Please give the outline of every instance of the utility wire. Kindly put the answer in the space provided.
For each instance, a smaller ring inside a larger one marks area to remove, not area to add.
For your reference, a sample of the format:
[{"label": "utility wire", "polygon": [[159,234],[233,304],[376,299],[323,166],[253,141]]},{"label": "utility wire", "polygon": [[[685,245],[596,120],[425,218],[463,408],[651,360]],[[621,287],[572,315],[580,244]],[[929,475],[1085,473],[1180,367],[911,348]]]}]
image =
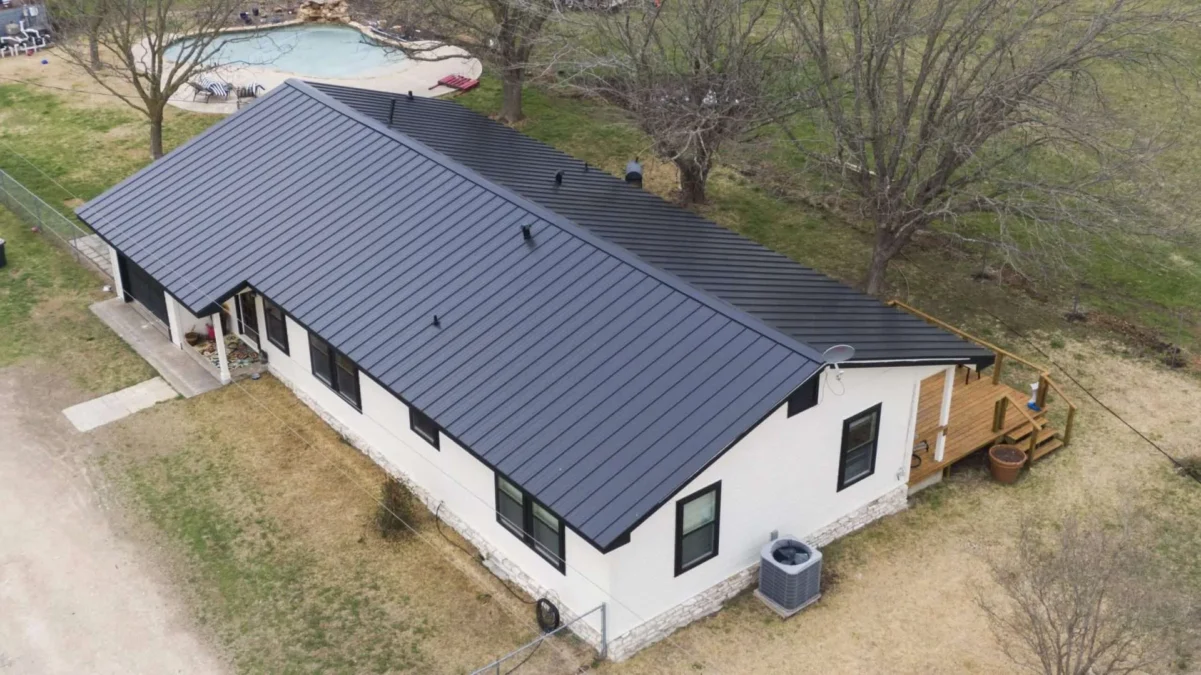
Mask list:
[{"label": "utility wire", "polygon": [[[1084,385],[1070,372],[1055,360],[1032,340],[984,306],[979,309],[994,319],[1008,331],[1021,339],[1046,359],[1052,366],[1056,368],[1072,381],[1075,385],[1104,410],[1174,464],[1178,469],[1201,485],[1201,477],[1190,470],[1184,464],[1128,421]],[[931,277],[930,271],[906,254],[902,254],[908,262]]]},{"label": "utility wire", "polygon": [[1112,416],[1132,431],[1148,444],[1168,459],[1181,471],[1201,485],[1201,476],[1197,475],[1176,458],[1119,414],[1079,381],[1074,375],[1057,362],[1046,351],[1042,349],[1031,339],[1014,328],[991,311],[986,308],[980,308],[994,319],[1007,330],[1024,341],[1073,382],[1080,390]]},{"label": "utility wire", "polygon": [[[318,454],[325,454],[327,459],[349,481],[373,499],[380,506],[433,549],[470,577],[475,577],[459,566],[455,559],[441,551],[427,538],[387,506],[377,493],[358,481],[334,459],[332,453],[322,450]],[[500,518],[520,529],[519,525],[509,520],[492,505],[467,487],[454,476],[433,462],[402,439],[391,432],[386,425],[363,412],[364,417],[370,419],[400,445],[444,475]],[[129,243],[177,276],[185,283],[219,308],[221,313],[234,319],[216,297],[210,296],[176,268],[167,264],[155,254],[136,242]],[[601,585],[552,552],[547,552],[565,567],[592,585],[602,594],[635,618],[644,623],[648,620],[614,596]],[[260,399],[247,390],[239,381],[234,380],[230,382],[240,392],[264,410],[305,445],[311,449],[317,448]],[[696,662],[709,665],[707,661],[681,645],[671,636],[667,636],[662,640]],[[75,199],[79,197],[56,181],[51,180]],[[23,159],[45,176],[51,177],[22,155]]]},{"label": "utility wire", "polygon": [[106,96],[119,99],[124,100],[122,97],[110,92],[99,92],[60,87],[33,82],[10,77],[0,76],[0,81],[2,81],[45,89],[64,92],[78,95],[81,94],[101,96]]}]

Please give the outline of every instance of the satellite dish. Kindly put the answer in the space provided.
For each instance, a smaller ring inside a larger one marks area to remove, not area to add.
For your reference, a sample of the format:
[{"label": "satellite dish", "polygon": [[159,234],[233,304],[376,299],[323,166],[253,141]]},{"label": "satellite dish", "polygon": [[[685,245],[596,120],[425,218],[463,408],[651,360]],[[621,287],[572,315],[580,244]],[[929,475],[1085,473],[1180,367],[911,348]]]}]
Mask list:
[{"label": "satellite dish", "polygon": [[833,367],[836,372],[836,379],[841,380],[841,370],[838,365],[851,359],[855,353],[855,348],[849,345],[841,344],[829,347],[823,353],[822,357],[825,364]]},{"label": "satellite dish", "polygon": [[832,346],[827,349],[823,352],[823,362],[828,365],[832,365],[836,366],[849,360],[855,355],[855,348],[849,345],[841,344]]}]

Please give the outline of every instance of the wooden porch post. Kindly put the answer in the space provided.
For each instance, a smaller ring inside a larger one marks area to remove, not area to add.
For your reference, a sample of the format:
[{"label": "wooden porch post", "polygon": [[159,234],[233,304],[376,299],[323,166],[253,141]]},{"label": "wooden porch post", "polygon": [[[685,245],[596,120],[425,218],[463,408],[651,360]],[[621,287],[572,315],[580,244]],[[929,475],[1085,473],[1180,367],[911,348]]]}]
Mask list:
[{"label": "wooden porch post", "polygon": [[211,316],[212,323],[214,328],[214,337],[216,344],[219,359],[220,381],[223,385],[231,382],[231,378],[229,366],[228,357],[221,320],[221,312],[217,312]]},{"label": "wooden porch post", "polygon": [[956,370],[956,366],[950,366],[945,371],[944,382],[939,417],[939,429],[934,456],[934,462],[943,462],[946,441],[947,429],[949,422],[949,417]]}]

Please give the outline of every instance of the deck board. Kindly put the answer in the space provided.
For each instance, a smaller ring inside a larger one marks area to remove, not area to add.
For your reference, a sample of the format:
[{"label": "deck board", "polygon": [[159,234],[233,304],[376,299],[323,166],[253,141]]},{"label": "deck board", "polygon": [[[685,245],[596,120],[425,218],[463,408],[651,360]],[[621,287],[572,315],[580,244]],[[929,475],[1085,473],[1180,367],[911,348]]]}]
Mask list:
[{"label": "deck board", "polygon": [[995,403],[1006,395],[1010,400],[1010,408],[1002,429],[1013,427],[1026,418],[1014,408],[1026,405],[1027,397],[1015,389],[1003,384],[993,384],[990,377],[972,376],[965,367],[957,370],[953,392],[943,462],[934,462],[934,454],[937,438],[944,376],[941,372],[922,381],[921,386],[914,444],[916,449],[925,440],[929,448],[914,453],[922,462],[910,471],[910,485],[917,483],[959,460],[996,442],[1000,434],[992,429]]}]

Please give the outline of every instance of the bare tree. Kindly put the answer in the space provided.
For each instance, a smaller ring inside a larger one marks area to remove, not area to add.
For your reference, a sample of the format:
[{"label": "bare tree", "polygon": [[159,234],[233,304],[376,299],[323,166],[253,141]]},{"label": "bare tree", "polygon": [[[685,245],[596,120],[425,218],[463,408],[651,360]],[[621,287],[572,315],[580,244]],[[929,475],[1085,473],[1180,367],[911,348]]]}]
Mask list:
[{"label": "bare tree", "polygon": [[[462,58],[464,50],[499,70],[502,84],[502,103],[498,118],[510,124],[523,119],[522,90],[535,51],[539,44],[548,21],[557,11],[556,0],[376,0],[367,7],[386,18],[383,22],[393,28],[400,27],[406,40],[398,46],[409,58],[430,61]],[[447,49],[447,44],[458,49]]]},{"label": "bare tree", "polygon": [[1195,28],[1196,9],[1183,3],[1157,3],[1133,0],[784,0],[796,38],[796,51],[814,80],[819,129],[810,139],[786,129],[798,147],[831,175],[874,228],[874,247],[866,279],[868,293],[883,293],[888,264],[917,234],[935,225],[950,235],[999,247],[1006,253],[1025,251],[1058,256],[1052,263],[1062,263],[1094,237],[1147,226],[1153,200],[1146,198],[1151,159],[1164,141],[1154,132],[1141,135],[1108,104],[1109,89],[1129,77],[1159,77],[1184,40],[1173,31]]},{"label": "bare tree", "polygon": [[150,154],[155,160],[163,155],[163,124],[166,106],[171,96],[190,79],[210,69],[221,46],[217,39],[223,29],[229,26],[238,6],[237,0],[54,0],[52,9],[64,35],[61,45],[65,57],[84,70],[104,88],[124,102],[146,116],[149,124]]},{"label": "bare tree", "polygon": [[988,586],[978,589],[976,597],[1006,654],[1023,669],[1047,675],[1117,675],[1152,671],[1169,663],[1191,634],[1195,616],[1186,592],[1160,581],[1161,571],[1149,551],[1151,540],[1128,521],[1114,525],[1068,517],[1054,533],[1039,528],[1025,520],[1013,551],[993,554],[988,561],[992,579],[1001,593]]},{"label": "bare tree", "polygon": [[597,96],[632,113],[639,127],[650,136],[656,153],[676,164],[682,201],[688,204],[705,202],[707,181],[723,143],[759,128],[791,109],[796,99],[791,81],[798,70],[777,40],[780,24],[773,0],[705,0],[671,1],[639,0],[619,12],[595,16],[592,21],[582,22],[574,35],[567,31],[569,44],[559,52],[558,68],[566,86]]}]

